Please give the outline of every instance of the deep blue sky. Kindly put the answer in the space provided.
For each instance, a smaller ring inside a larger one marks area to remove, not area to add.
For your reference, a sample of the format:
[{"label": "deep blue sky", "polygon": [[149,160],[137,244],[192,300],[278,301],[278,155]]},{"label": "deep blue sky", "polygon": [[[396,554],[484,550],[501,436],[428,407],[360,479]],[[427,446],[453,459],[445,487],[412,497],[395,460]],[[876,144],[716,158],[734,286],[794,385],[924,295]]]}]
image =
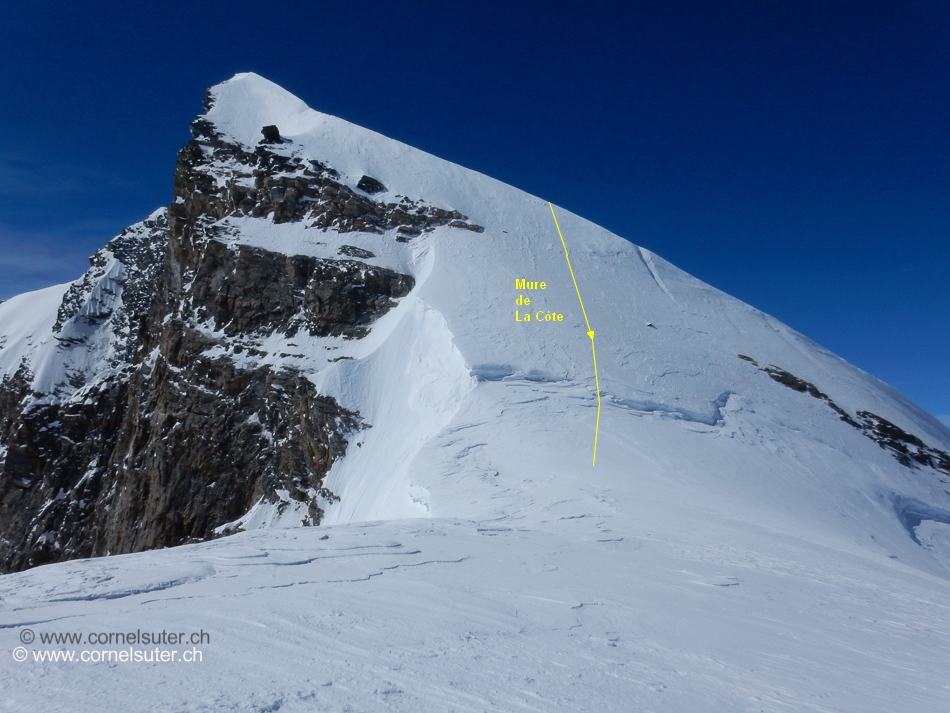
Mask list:
[{"label": "deep blue sky", "polygon": [[944,0],[684,1],[551,3],[431,2],[47,2],[36,0],[4,7],[0,30],[0,298],[77,277],[86,267],[85,257],[124,227],[170,201],[173,163],[206,88],[241,71],[255,71],[294,92],[316,109],[345,118],[549,199],[663,256],[687,271],[782,320],[950,421],[950,4]]}]

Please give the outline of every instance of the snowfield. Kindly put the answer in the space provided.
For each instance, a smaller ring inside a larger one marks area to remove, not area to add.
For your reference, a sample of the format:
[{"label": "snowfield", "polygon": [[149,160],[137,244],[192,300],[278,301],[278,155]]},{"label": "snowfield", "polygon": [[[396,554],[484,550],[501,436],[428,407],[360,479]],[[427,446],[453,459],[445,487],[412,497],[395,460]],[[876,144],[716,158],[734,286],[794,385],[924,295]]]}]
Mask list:
[{"label": "snowfield", "polygon": [[[596,466],[591,465],[597,399],[590,341],[548,202],[320,112],[266,80],[246,73],[215,87],[209,118],[230,139],[254,146],[264,125],[276,124],[291,150],[333,166],[350,185],[369,174],[397,194],[461,212],[485,229],[483,234],[441,226],[397,248],[393,234],[339,234],[252,219],[232,220],[229,240],[287,253],[333,257],[341,244],[373,251],[372,264],[413,273],[417,286],[362,339],[273,336],[262,361],[301,368],[320,390],[373,425],[355,435],[325,483],[341,500],[328,504],[321,527],[300,528],[300,511],[262,503],[239,521],[247,531],[219,540],[157,551],[52,565],[0,578],[0,627],[7,652],[0,657],[0,709],[15,711],[737,711],[937,711],[950,709],[950,476],[935,466],[907,465],[855,425],[867,411],[942,453],[950,449],[950,431],[900,394],[772,318],[697,280],[645,250],[555,206],[596,342],[602,410]],[[52,384],[67,367],[95,373],[110,345],[92,338],[82,365],[59,363],[51,330],[66,285],[7,300],[0,313],[0,376],[12,374],[24,360]],[[80,655],[130,647],[86,642],[90,633],[205,631],[208,641],[159,649],[201,652],[201,662],[82,662]],[[518,295],[532,298],[531,308],[564,314],[563,322],[515,322]],[[793,375],[822,396],[781,383],[767,368]],[[80,633],[82,644],[43,644],[49,633]],[[545,290],[515,290],[518,278],[546,282]],[[35,660],[59,651],[74,652],[75,661]]]},{"label": "snowfield", "polygon": [[[17,632],[28,626],[37,632],[208,631],[209,643],[161,648],[203,651],[201,663],[18,663],[7,653],[0,699],[7,710],[264,711],[578,711],[857,711],[944,710],[948,694],[947,664],[950,659],[947,581],[900,562],[847,550],[702,512],[689,522],[651,502],[645,503],[636,522],[616,516],[555,519],[546,524],[422,519],[242,533],[223,541],[135,555],[63,564],[1,579],[8,649],[18,645]],[[30,650],[118,650],[121,646],[34,646]]]}]

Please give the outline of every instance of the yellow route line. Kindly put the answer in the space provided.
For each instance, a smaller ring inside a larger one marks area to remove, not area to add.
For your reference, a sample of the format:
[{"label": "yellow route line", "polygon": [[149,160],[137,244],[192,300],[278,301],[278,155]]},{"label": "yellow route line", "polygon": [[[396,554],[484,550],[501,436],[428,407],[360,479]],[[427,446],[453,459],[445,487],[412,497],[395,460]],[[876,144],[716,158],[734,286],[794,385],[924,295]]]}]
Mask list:
[{"label": "yellow route line", "polygon": [[591,341],[597,403],[597,411],[593,452],[592,466],[596,465],[597,448],[599,433],[599,426],[601,414],[601,397],[595,347],[595,334],[590,325],[577,282],[569,257],[569,253],[552,204],[549,201],[549,207],[564,250],[565,256],[582,311],[587,329],[587,334]]}]

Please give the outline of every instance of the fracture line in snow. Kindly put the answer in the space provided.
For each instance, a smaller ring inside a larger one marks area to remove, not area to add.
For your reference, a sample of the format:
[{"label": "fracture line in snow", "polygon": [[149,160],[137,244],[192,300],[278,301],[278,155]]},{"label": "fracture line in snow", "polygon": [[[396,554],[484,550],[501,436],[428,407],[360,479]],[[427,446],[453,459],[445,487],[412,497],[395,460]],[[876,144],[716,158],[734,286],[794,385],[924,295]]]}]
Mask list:
[{"label": "fracture line in snow", "polygon": [[599,427],[601,412],[601,395],[599,385],[599,378],[597,366],[595,343],[595,333],[590,324],[575,275],[569,257],[569,253],[552,204],[550,201],[549,205],[559,237],[561,241],[565,256],[582,311],[587,329],[587,334],[591,341],[597,403],[597,410],[593,450],[592,467],[596,464],[597,447],[599,434]]}]

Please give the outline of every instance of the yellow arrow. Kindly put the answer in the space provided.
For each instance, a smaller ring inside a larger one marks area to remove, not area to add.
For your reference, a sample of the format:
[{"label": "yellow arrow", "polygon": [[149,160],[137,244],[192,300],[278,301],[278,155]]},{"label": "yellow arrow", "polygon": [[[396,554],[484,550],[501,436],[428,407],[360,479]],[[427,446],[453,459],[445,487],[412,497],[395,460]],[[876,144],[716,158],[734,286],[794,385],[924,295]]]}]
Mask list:
[{"label": "yellow arrow", "polygon": [[595,427],[595,434],[593,450],[592,467],[596,464],[597,449],[601,411],[601,395],[599,385],[599,378],[597,366],[595,343],[595,333],[590,325],[577,282],[569,257],[568,251],[552,203],[548,202],[561,243],[582,311],[587,329],[587,334],[591,341],[597,403],[597,413]]}]

